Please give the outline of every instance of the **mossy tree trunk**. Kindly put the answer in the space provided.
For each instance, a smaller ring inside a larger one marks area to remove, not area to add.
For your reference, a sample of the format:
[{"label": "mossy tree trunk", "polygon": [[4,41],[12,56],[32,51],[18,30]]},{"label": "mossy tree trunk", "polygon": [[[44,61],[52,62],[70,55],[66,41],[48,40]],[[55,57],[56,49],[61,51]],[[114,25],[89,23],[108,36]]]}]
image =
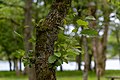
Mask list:
[{"label": "mossy tree trunk", "polygon": [[41,22],[39,24],[36,28],[36,40],[35,55],[36,62],[35,63],[36,80],[56,80],[55,69],[49,67],[49,65],[48,60],[49,56],[54,54],[54,42],[57,40],[58,32],[59,27],[63,24],[63,20],[65,17],[67,13],[71,3],[71,0],[55,0],[52,5],[51,8],[51,10],[46,18]]}]

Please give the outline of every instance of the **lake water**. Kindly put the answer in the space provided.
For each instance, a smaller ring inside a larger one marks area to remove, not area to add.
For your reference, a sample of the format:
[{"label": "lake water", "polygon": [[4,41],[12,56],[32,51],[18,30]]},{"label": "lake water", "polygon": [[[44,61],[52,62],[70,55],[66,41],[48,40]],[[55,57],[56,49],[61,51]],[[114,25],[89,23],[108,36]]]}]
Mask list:
[{"label": "lake water", "polygon": [[[106,62],[106,70],[120,70],[120,64],[119,59],[108,59]],[[64,63],[62,64],[63,70],[77,70],[77,63],[75,62],[69,62],[68,64]],[[0,71],[9,71],[9,65],[8,61],[0,61]],[[92,69],[94,67],[94,63],[92,60],[92,67],[91,65]],[[82,65],[81,68],[84,69],[84,64],[82,61]],[[22,63],[22,70],[24,70],[24,67]],[[60,67],[57,67],[57,70],[60,70]],[[13,68],[13,62],[12,64],[12,70]]]}]

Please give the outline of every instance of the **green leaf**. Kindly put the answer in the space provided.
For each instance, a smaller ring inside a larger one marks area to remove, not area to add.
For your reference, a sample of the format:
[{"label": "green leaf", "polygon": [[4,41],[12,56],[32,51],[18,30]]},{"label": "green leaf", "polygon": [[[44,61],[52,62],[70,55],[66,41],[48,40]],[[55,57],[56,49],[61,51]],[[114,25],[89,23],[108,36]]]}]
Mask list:
[{"label": "green leaf", "polygon": [[77,49],[81,48],[80,45],[75,45],[74,48],[78,48]]},{"label": "green leaf", "polygon": [[48,59],[49,64],[50,63],[54,63],[57,59],[58,58],[54,55],[51,55]]},{"label": "green leaf", "polygon": [[56,55],[54,56],[61,57],[61,53],[59,52],[53,54]]},{"label": "green leaf", "polygon": [[69,55],[79,55],[79,52],[78,52],[73,49],[69,49],[68,51],[67,49],[67,53],[69,53]]},{"label": "green leaf", "polygon": [[73,32],[77,32],[79,30],[76,28],[71,31]]},{"label": "green leaf", "polygon": [[93,36],[98,36],[98,32],[96,30],[92,29],[85,29],[81,31],[82,36],[83,35],[92,37]]},{"label": "green leaf", "polygon": [[61,30],[64,30],[64,28],[60,26],[57,27]]},{"label": "green leaf", "polygon": [[92,21],[96,20],[94,16],[88,16],[84,19],[87,21]]},{"label": "green leaf", "polygon": [[79,55],[81,52],[79,49],[75,48],[72,49],[74,50],[76,55]]},{"label": "green leaf", "polygon": [[30,65],[29,64],[29,63],[27,59],[22,59],[24,66]]},{"label": "green leaf", "polygon": [[63,61],[60,59],[56,62],[56,66],[61,66],[59,65],[63,64]]},{"label": "green leaf", "polygon": [[19,58],[24,56],[25,52],[26,51],[20,49],[15,51],[17,52],[17,55],[19,55]]},{"label": "green leaf", "polygon": [[66,37],[64,34],[58,34],[58,41],[63,43],[64,41],[65,43]]},{"label": "green leaf", "polygon": [[64,58],[63,61],[68,64],[68,62],[67,58]]},{"label": "green leaf", "polygon": [[67,23],[66,19],[63,19],[64,24],[68,24]]},{"label": "green leaf", "polygon": [[60,46],[66,48],[67,46],[67,44],[60,44]]},{"label": "green leaf", "polygon": [[23,39],[23,36],[15,31],[13,32],[18,36]]},{"label": "green leaf", "polygon": [[84,27],[88,26],[88,22],[84,21],[80,19],[76,21],[78,25],[84,26]]},{"label": "green leaf", "polygon": [[37,40],[33,37],[29,39],[29,42],[35,43],[36,41]]}]

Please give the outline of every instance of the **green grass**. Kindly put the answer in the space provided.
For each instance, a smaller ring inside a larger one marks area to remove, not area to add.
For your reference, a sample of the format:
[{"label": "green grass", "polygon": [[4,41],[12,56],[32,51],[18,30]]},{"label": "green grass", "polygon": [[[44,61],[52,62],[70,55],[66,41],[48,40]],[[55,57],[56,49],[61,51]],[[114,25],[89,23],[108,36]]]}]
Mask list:
[{"label": "green grass", "polygon": [[[62,72],[58,71],[56,74],[57,76],[57,80],[82,80],[83,72],[81,71],[66,71]],[[15,75],[15,72],[1,71],[0,74],[0,80],[27,80],[27,76],[21,75],[18,77]],[[101,80],[108,80],[104,77],[109,76],[120,76],[120,70],[108,70],[104,73],[106,74],[102,77],[101,76]],[[97,80],[94,72],[89,72],[89,80]]]},{"label": "green grass", "polygon": [[16,76],[15,72],[3,71],[1,71],[0,74],[0,80],[27,80],[27,76],[22,75],[18,76]]},{"label": "green grass", "polygon": [[[60,80],[84,80],[82,79],[83,73],[84,72],[78,71],[66,71],[64,72],[57,72],[57,79]],[[105,75],[101,77],[101,80],[107,80],[106,77],[109,76],[120,76],[120,70],[107,70],[105,73]],[[91,80],[97,80],[95,73],[96,72],[89,72],[89,74],[88,79]]]}]

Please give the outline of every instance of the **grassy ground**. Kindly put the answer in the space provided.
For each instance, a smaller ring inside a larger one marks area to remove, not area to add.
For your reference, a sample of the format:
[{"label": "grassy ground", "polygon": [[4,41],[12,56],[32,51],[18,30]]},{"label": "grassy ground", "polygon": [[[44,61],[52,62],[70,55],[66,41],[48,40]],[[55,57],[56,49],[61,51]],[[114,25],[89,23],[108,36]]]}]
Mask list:
[{"label": "grassy ground", "polygon": [[[57,75],[57,80],[82,80],[82,72],[80,71],[68,71],[60,72],[58,71],[56,75]],[[27,76],[24,76],[22,75],[18,77],[15,75],[15,72],[11,72],[1,71],[0,74],[0,80],[27,80]],[[109,76],[115,76],[113,75],[118,76],[116,75],[120,76],[120,70],[108,70],[110,71],[106,71],[105,74],[101,79],[102,80],[108,80],[104,77]],[[97,80],[94,72],[89,72],[89,79],[87,80]]]},{"label": "grassy ground", "polygon": [[[57,79],[60,80],[82,80],[83,73],[80,71],[67,71],[65,72],[57,72]],[[120,76],[120,70],[109,70],[107,71],[106,71],[104,76],[101,77],[101,80],[109,80],[105,78],[108,76]],[[96,76],[94,72],[89,72],[88,80],[97,80]]]}]

